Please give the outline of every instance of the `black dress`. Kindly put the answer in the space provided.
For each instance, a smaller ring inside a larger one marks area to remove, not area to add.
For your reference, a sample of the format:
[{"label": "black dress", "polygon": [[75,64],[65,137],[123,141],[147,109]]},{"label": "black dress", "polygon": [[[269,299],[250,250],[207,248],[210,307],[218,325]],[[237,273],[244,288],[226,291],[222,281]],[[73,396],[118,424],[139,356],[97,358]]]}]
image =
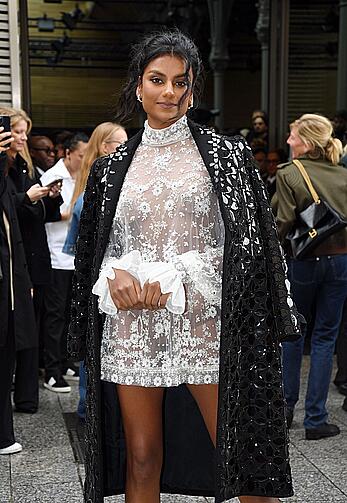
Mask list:
[{"label": "black dress", "polygon": [[[290,472],[281,369],[280,340],[299,337],[298,320],[286,287],[285,265],[279,245],[275,225],[264,187],[245,140],[241,137],[227,138],[189,122],[189,126],[217,193],[226,232],[224,253],[217,446],[214,464],[213,449],[201,417],[185,386],[167,389],[164,407],[164,462],[161,484],[162,491],[186,494],[215,495],[218,502],[240,495],[285,497],[293,494]],[[97,298],[90,293],[98,277],[125,175],[142,136],[140,132],[111,155],[96,161],[91,171],[84,199],[77,250],[70,331],[70,350],[73,357],[85,360],[88,374],[85,502],[100,503],[106,495],[124,492],[125,468],[125,449],[121,418],[115,385],[100,381],[100,348],[103,320],[98,311]]]}]

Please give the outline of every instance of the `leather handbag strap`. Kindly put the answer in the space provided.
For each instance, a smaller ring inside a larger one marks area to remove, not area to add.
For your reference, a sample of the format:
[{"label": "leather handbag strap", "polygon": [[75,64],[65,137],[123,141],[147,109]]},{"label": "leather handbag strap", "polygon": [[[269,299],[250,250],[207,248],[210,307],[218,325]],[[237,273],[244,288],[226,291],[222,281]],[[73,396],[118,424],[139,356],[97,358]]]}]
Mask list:
[{"label": "leather handbag strap", "polygon": [[292,161],[299,170],[303,177],[307,185],[313,199],[316,204],[320,204],[320,199],[316,191],[313,186],[309,176],[303,165],[299,160],[296,159],[292,160]]}]

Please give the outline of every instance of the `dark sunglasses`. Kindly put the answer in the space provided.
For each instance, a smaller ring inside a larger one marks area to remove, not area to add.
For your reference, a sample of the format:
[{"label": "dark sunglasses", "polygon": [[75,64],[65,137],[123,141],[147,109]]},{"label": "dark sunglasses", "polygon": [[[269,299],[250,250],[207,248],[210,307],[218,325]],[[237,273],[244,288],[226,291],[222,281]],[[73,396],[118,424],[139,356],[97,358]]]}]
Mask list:
[{"label": "dark sunglasses", "polygon": [[43,148],[39,148],[31,147],[32,150],[40,151],[44,151],[47,155],[50,155],[52,152],[55,156],[57,152],[55,149],[48,148],[50,147]]}]

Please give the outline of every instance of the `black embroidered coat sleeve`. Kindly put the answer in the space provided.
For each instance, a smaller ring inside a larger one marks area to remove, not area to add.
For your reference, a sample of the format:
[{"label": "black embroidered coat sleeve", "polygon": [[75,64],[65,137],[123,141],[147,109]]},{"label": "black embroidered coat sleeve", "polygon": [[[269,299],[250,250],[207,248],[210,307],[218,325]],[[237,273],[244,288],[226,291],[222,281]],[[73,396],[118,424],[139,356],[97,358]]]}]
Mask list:
[{"label": "black embroidered coat sleeve", "polygon": [[223,501],[237,495],[288,496],[292,493],[288,446],[288,437],[284,419],[284,405],[279,340],[290,337],[297,338],[299,333],[298,323],[286,285],[285,266],[279,245],[275,224],[262,182],[248,146],[242,136],[231,139],[215,140],[219,152],[217,181],[225,210],[228,239],[226,243],[222,310],[223,316],[222,320],[217,462],[217,488],[216,501]]},{"label": "black embroidered coat sleeve", "polygon": [[91,295],[92,283],[92,273],[95,256],[98,228],[98,221],[100,214],[102,196],[101,179],[106,167],[106,162],[103,157],[94,162],[88,180],[84,198],[83,208],[81,214],[78,239],[76,248],[75,271],[73,279],[71,314],[68,345],[71,358],[78,360],[84,360],[86,353],[86,340],[88,324],[88,308]]}]

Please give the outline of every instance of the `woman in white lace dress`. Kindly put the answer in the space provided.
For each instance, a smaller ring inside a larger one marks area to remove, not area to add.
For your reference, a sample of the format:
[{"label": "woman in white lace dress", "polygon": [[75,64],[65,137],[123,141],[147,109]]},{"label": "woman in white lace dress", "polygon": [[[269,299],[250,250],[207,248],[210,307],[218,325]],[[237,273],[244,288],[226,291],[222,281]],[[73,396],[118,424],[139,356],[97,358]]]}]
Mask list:
[{"label": "woman in white lace dress", "polygon": [[[165,388],[185,384],[196,401],[212,440],[216,441],[223,250],[225,233],[218,200],[210,177],[187,123],[186,113],[193,105],[193,91],[196,87],[201,69],[197,49],[188,38],[177,32],[176,50],[169,53],[151,52],[144,44],[143,51],[147,51],[143,72],[130,80],[120,101],[120,108],[132,113],[133,100],[129,100],[129,91],[135,92],[147,116],[143,136],[124,179],[99,278],[93,288],[93,293],[99,296],[99,310],[106,314],[101,343],[101,379],[116,383],[124,427],[127,451],[126,503],[157,503],[160,497],[160,476],[162,465],[162,403]],[[277,502],[277,498],[242,496],[239,501],[268,503]]]}]

